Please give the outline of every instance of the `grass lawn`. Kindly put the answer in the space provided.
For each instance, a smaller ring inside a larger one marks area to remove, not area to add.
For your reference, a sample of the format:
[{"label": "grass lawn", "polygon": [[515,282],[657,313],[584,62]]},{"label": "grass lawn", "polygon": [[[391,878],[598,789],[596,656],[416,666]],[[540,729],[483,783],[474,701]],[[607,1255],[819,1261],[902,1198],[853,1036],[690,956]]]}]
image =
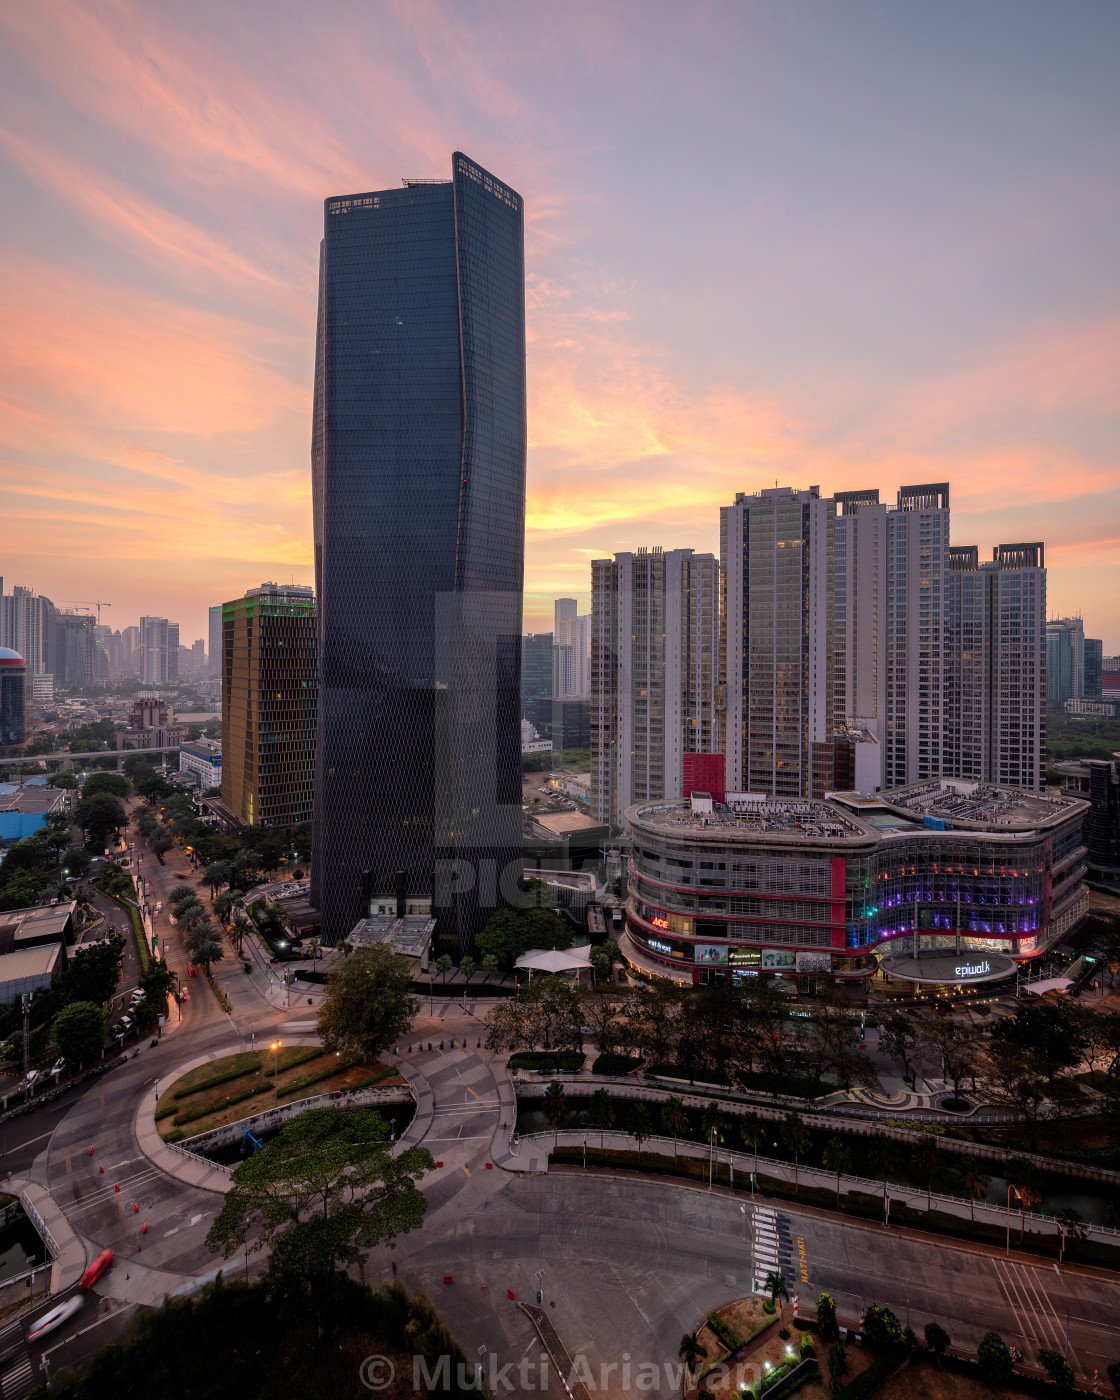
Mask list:
[{"label": "grass lawn", "polygon": [[[171,1085],[160,1098],[156,1108],[158,1129],[163,1139],[181,1140],[242,1119],[273,1106],[274,1056],[267,1048],[228,1056],[197,1067]],[[371,1065],[341,1062],[334,1053],[310,1047],[283,1047],[279,1053],[278,1101],[290,1102],[342,1089],[360,1087],[373,1083],[387,1087],[405,1082],[395,1071],[380,1063]],[[213,1110],[184,1121],[184,1117],[211,1106]],[[255,1087],[260,1092],[248,1094]]]}]

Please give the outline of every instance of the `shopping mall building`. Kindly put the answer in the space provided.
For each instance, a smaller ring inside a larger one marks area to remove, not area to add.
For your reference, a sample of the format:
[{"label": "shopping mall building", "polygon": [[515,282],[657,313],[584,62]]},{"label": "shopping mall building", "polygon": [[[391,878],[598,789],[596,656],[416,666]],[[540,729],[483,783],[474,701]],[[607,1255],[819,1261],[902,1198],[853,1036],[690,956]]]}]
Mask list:
[{"label": "shopping mall building", "polygon": [[640,802],[625,812],[632,835],[626,926],[620,949],[635,972],[672,977],[683,984],[773,975],[797,979],[804,990],[824,972],[840,980],[865,980],[881,969],[916,984],[947,985],[1001,980],[1045,951],[1088,912],[1081,826],[1087,803],[1070,792],[1039,794],[956,780],[935,780],[879,794],[830,793],[824,801],[769,800],[762,794],[728,794],[723,804],[694,793],[691,800]]}]

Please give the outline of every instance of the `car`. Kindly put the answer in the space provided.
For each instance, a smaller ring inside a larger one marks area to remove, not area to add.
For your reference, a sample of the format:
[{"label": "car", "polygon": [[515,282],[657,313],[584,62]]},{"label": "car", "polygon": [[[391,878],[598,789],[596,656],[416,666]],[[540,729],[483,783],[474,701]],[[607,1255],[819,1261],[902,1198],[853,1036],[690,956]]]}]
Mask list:
[{"label": "car", "polygon": [[66,1064],[66,1060],[64,1056],[59,1056],[49,1072],[53,1075],[59,1075],[65,1070]]},{"label": "car", "polygon": [[118,1031],[126,1032],[132,1028],[133,1023],[131,1017],[125,1015],[118,1024]]},{"label": "car", "polygon": [[28,1085],[32,1085],[39,1078],[40,1071],[36,1069],[30,1069],[27,1074],[24,1081]]},{"label": "car", "polygon": [[112,1261],[115,1252],[111,1249],[106,1249],[96,1258],[86,1271],[79,1282],[78,1288],[82,1290],[90,1288],[95,1281],[105,1273]]},{"label": "car", "polygon": [[137,1004],[145,998],[145,992],[138,988],[132,992],[130,1000],[133,1005]]},{"label": "car", "polygon": [[59,1327],[81,1309],[85,1301],[83,1293],[75,1293],[42,1316],[32,1326],[26,1338],[29,1343]]}]

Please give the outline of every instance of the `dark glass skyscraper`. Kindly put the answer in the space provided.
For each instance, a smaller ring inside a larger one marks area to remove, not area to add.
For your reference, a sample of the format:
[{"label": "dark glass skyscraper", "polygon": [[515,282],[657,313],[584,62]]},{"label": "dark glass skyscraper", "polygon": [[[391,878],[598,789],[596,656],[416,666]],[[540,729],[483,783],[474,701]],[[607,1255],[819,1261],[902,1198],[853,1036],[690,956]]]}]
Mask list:
[{"label": "dark glass skyscraper", "polygon": [[320,666],[312,895],[329,942],[345,936],[364,913],[369,895],[393,891],[403,871],[409,895],[432,895],[442,934],[466,951],[493,906],[517,900],[521,847],[519,694],[526,442],[523,209],[521,197],[458,152],[448,182],[406,182],[403,188],[328,199],[322,245],[312,460]]}]

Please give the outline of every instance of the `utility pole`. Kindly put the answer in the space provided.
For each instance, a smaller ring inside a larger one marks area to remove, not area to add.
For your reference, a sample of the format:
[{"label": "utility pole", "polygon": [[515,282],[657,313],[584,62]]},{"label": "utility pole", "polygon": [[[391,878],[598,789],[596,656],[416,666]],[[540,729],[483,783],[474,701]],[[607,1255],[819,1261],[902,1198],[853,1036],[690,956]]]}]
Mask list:
[{"label": "utility pole", "polygon": [[24,993],[22,997],[23,1028],[22,1032],[24,1081],[26,1082],[29,1069],[29,1017],[31,998],[30,994]]}]

